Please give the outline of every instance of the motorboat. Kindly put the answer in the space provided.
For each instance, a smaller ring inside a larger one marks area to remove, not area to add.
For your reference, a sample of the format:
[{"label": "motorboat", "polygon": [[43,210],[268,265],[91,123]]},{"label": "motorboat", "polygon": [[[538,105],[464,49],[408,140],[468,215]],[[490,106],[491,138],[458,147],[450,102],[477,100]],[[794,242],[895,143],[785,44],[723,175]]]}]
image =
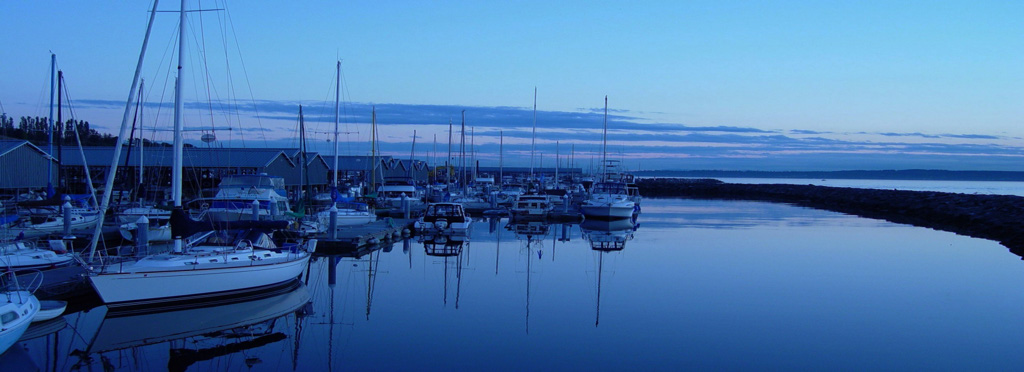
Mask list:
[{"label": "motorboat", "polygon": [[510,208],[511,215],[513,219],[544,219],[552,209],[552,204],[547,195],[519,195],[516,199],[514,203]]},{"label": "motorboat", "polygon": [[290,207],[283,177],[275,177],[262,173],[257,175],[230,175],[223,178],[218,186],[218,190],[213,198],[194,200],[191,205],[199,204],[199,213],[208,217],[212,222],[226,222],[254,220],[254,208],[259,220],[288,220],[286,213],[290,211]]},{"label": "motorboat", "polygon": [[469,228],[472,222],[472,218],[467,214],[462,204],[446,202],[428,204],[422,217],[413,224],[417,232],[426,233],[453,234],[465,234]]},{"label": "motorboat", "polygon": [[40,248],[32,241],[17,240],[13,241],[0,243],[0,270],[16,271],[33,270],[39,270],[67,266],[71,265],[74,261],[74,255],[68,252],[63,241],[56,240],[50,242],[50,249]]},{"label": "motorboat", "polygon": [[637,205],[628,193],[627,186],[624,182],[597,182],[593,186],[590,192],[590,196],[579,206],[586,219],[630,219],[638,209]]}]

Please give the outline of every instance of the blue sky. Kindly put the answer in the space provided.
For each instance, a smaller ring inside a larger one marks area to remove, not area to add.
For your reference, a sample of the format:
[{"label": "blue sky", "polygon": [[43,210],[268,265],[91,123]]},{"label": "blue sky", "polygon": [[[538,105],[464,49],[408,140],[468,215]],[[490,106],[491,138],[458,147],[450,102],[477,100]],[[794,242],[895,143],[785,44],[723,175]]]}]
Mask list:
[{"label": "blue sky", "polygon": [[[188,127],[233,127],[232,131],[216,130],[220,146],[296,146],[297,106],[303,103],[312,147],[329,153],[335,60],[343,59],[345,115],[342,154],[368,152],[370,107],[376,105],[383,151],[398,156],[410,156],[413,129],[417,134],[416,156],[430,158],[435,134],[439,153],[447,151],[448,119],[458,125],[464,109],[480,159],[497,165],[500,130],[506,165],[529,165],[534,87],[538,88],[537,147],[549,167],[557,154],[564,163],[571,148],[578,167],[598,157],[604,95],[609,96],[609,153],[625,159],[628,167],[648,169],[767,169],[818,170],[911,168],[1024,170],[1024,1],[645,1],[636,3],[577,1],[294,2],[251,1],[232,3],[204,1],[201,8],[227,10],[190,14],[186,91]],[[48,114],[49,52],[57,54],[77,116],[113,133],[119,124],[151,4],[144,2],[11,1],[0,4],[6,31],[0,34],[7,56],[0,61],[0,103],[10,116]],[[169,127],[176,15],[162,12],[156,20],[143,74],[147,81],[146,125]],[[176,10],[178,2],[164,0],[160,9]],[[198,142],[197,131],[188,140]]]}]

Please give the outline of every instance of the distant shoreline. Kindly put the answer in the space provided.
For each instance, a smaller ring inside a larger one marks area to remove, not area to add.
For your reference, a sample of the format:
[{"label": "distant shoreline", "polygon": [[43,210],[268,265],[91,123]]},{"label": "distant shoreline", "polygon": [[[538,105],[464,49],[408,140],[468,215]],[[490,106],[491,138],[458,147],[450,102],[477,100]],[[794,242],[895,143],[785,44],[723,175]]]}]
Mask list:
[{"label": "distant shoreline", "polygon": [[755,178],[778,179],[860,179],[883,180],[914,180],[947,181],[1024,181],[1024,171],[965,171],[909,169],[911,170],[858,170],[836,171],[737,171],[715,170],[691,170],[679,171],[673,170],[639,171],[635,172],[635,176],[644,177],[725,178]]}]

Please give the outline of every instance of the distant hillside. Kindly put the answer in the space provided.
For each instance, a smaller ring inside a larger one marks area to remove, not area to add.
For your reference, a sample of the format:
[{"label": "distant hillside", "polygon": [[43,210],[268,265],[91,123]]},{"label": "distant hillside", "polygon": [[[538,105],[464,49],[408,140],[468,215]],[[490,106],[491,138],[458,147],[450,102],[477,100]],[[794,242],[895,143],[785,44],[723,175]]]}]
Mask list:
[{"label": "distant hillside", "polygon": [[976,181],[1024,181],[1024,172],[1010,171],[961,171],[909,169],[911,170],[860,170],[838,171],[739,171],[703,170],[675,171],[671,170],[653,171],[639,171],[634,173],[639,177],[681,177],[704,178],[776,178],[799,179],[871,179],[894,180],[953,180]]}]

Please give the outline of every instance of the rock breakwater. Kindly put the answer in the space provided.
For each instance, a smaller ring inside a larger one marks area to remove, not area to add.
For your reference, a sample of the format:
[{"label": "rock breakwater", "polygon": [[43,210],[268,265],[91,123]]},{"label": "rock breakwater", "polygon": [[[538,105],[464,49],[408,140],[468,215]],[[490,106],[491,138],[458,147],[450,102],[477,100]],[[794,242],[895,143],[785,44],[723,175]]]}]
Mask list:
[{"label": "rock breakwater", "polygon": [[1003,195],[987,195],[916,191],[869,189],[783,184],[733,184],[711,179],[683,179],[650,178],[638,180],[637,184],[644,197],[677,197],[702,199],[751,200],[783,203],[831,211],[952,232],[962,235],[997,241],[1019,256],[1024,257],[1024,197]]}]

